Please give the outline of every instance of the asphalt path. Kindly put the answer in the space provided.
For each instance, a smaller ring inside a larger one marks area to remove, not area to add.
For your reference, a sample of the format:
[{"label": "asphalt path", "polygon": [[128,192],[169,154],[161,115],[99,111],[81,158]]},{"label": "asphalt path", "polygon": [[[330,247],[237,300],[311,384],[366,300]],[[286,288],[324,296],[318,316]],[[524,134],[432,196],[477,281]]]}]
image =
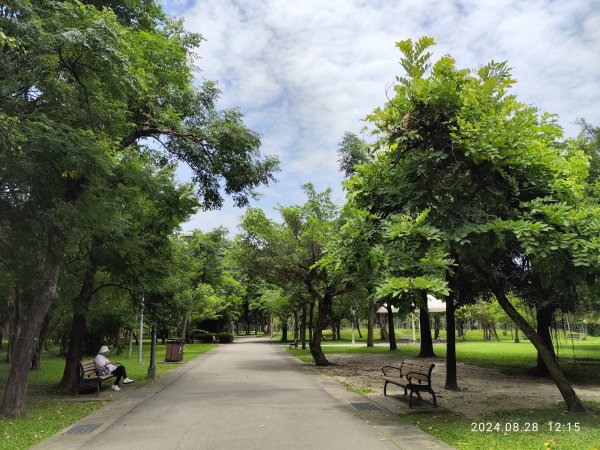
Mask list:
[{"label": "asphalt path", "polygon": [[233,344],[221,345],[144,386],[126,385],[118,393],[105,388],[100,397],[109,398],[113,401],[76,423],[35,446],[36,450],[96,449],[159,450],[184,449],[230,450],[243,449],[325,449],[329,450],[357,448],[369,450],[390,449],[413,450],[427,449],[448,450],[452,448],[414,426],[401,420],[395,411],[403,402],[391,397],[375,396],[365,397],[350,391],[331,378],[306,368],[300,361],[290,356],[280,344],[268,339],[240,337]]}]

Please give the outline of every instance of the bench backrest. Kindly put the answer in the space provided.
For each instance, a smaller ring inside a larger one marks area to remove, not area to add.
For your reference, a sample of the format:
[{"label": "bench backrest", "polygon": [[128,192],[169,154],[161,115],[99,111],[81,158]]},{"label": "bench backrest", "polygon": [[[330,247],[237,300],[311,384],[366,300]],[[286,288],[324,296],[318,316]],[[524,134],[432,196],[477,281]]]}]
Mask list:
[{"label": "bench backrest", "polygon": [[431,383],[431,373],[436,364],[430,363],[424,363],[419,361],[413,360],[404,360],[400,367],[401,377],[408,377],[412,380],[415,380],[421,382]]},{"label": "bench backrest", "polygon": [[97,378],[96,371],[95,363],[94,359],[90,359],[92,360],[88,360],[82,361],[80,363],[81,367],[80,368],[80,374],[81,378]]}]

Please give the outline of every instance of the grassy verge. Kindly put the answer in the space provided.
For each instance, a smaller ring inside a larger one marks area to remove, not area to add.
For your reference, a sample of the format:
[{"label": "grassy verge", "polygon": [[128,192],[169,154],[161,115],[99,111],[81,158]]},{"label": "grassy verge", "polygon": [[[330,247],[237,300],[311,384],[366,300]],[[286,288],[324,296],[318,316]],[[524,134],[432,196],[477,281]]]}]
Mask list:
[{"label": "grassy verge", "polygon": [[[64,358],[56,356],[51,350],[42,356],[42,369],[30,372],[25,416],[17,419],[0,418],[0,449],[25,449],[41,441],[62,429],[86,416],[95,410],[106,404],[106,400],[98,400],[94,393],[84,393],[79,396],[83,401],[73,401],[71,396],[60,396],[55,393],[56,387],[62,376],[64,368]],[[125,356],[109,355],[111,359],[118,361],[126,366],[129,377],[135,380],[136,385],[147,383],[146,377],[149,359],[150,346],[148,342],[143,351],[143,365],[137,366],[137,353],[129,360]],[[213,344],[185,344],[184,360],[189,360],[215,347]],[[0,352],[0,396],[3,396],[4,389],[9,371],[9,364],[4,362],[5,353]],[[159,363],[156,368],[158,377],[180,365]],[[166,345],[157,345],[157,360],[160,361],[165,357]]]},{"label": "grassy verge", "polygon": [[[498,341],[485,341],[477,339],[478,335],[476,330],[471,330],[469,340],[456,342],[457,361],[481,367],[492,368],[510,375],[532,375],[535,366],[537,353],[530,341],[521,340],[518,344],[509,339]],[[600,337],[589,337],[584,341],[574,341],[567,346],[563,344],[557,351],[561,365],[565,373],[570,380],[577,383],[596,384],[600,383]],[[364,342],[359,341],[353,346],[347,340],[343,339],[338,341],[322,341],[322,348],[325,354],[351,353],[355,354],[366,353],[390,353],[388,345],[380,345],[368,348]],[[415,357],[419,351],[419,345],[398,344],[398,350],[390,352],[400,360],[407,357]],[[303,361],[310,362],[312,358],[308,350],[293,349],[289,352]],[[435,344],[434,349],[436,356],[444,358],[446,354],[446,344]],[[345,339],[345,331],[341,335]]]},{"label": "grassy verge", "polygon": [[358,394],[363,395],[370,393],[375,392],[374,388],[373,388],[369,386],[356,386],[352,384],[345,381],[340,381],[341,384],[346,387],[347,390],[350,391],[354,392]]},{"label": "grassy verge", "polygon": [[[599,413],[585,414],[574,414],[566,412],[562,406],[540,410],[521,410],[497,412],[486,416],[482,419],[472,420],[451,413],[417,414],[403,415],[401,420],[407,420],[421,429],[460,450],[507,449],[534,450],[538,449],[575,450],[598,449],[600,445],[600,417]],[[600,404],[590,404],[589,406],[600,407]]]}]

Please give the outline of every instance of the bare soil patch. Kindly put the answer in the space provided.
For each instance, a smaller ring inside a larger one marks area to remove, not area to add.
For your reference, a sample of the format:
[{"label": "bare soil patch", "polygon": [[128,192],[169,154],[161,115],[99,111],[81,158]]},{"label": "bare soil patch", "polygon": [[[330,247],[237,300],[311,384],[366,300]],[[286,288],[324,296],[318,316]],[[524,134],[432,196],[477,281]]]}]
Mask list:
[{"label": "bare soil patch", "polygon": [[[432,375],[432,385],[437,397],[439,405],[455,413],[474,419],[494,411],[522,409],[537,409],[550,407],[563,399],[552,380],[520,376],[510,376],[493,369],[482,368],[462,363],[457,363],[458,383],[461,391],[444,390],[446,365],[444,358],[433,358],[429,360],[435,364]],[[358,388],[370,388],[369,396],[374,395],[383,396],[383,382],[381,378],[381,367],[385,365],[399,366],[398,357],[384,354],[361,354],[357,355],[345,354],[326,355],[332,366],[320,367],[309,364],[303,367],[303,371],[327,375]],[[586,400],[600,402],[600,386],[574,385],[576,391],[582,400]],[[388,386],[388,394],[404,393],[396,386]],[[427,393],[422,393],[423,399],[429,400],[431,396]]]}]

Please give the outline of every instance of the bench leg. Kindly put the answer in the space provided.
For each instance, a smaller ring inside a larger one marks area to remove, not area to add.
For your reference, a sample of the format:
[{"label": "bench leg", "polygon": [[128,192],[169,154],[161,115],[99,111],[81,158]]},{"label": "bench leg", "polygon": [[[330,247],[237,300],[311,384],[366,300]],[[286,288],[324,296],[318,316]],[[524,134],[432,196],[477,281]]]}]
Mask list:
[{"label": "bench leg", "polygon": [[410,392],[409,401],[409,408],[412,408],[413,393],[412,389]]},{"label": "bench leg", "polygon": [[101,384],[100,380],[97,384],[97,396],[99,396]]},{"label": "bench leg", "polygon": [[433,403],[434,407],[437,407],[437,403],[436,396],[433,390],[429,391],[431,392],[433,400]]},{"label": "bench leg", "polygon": [[387,387],[388,381],[386,380],[384,384],[384,396],[387,396]]}]

